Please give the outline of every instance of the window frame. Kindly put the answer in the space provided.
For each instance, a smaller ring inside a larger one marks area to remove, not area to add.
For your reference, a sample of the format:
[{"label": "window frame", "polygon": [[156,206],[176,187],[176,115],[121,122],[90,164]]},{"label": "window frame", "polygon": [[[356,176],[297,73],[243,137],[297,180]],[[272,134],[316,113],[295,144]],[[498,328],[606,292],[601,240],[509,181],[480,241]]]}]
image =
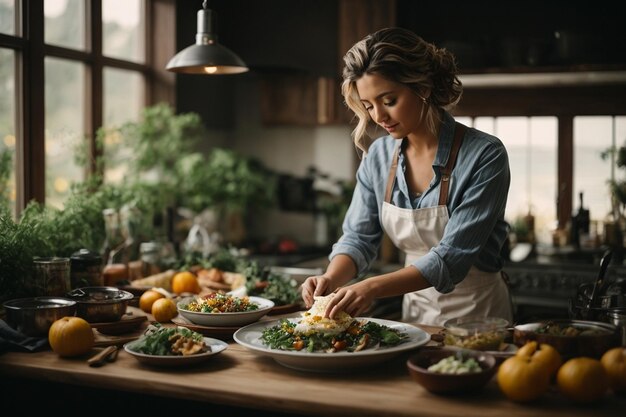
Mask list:
[{"label": "window frame", "polygon": [[454,111],[454,115],[474,118],[485,116],[492,117],[515,116],[531,117],[536,116],[553,116],[557,118],[558,130],[557,158],[558,162],[556,210],[559,229],[565,229],[571,218],[574,206],[573,194],[574,164],[574,116],[626,116],[626,85],[621,83],[605,83],[596,85],[580,85],[532,87],[489,87],[464,88],[463,96],[458,106]]},{"label": "window frame", "polygon": [[16,35],[0,34],[0,47],[13,50],[16,54],[15,75],[16,132],[16,214],[19,215],[31,200],[45,203],[45,101],[42,96],[44,89],[44,60],[47,56],[82,63],[87,69],[84,103],[86,110],[84,124],[88,139],[91,164],[85,168],[87,176],[96,173],[95,157],[98,156],[95,144],[96,132],[103,124],[103,75],[105,67],[133,71],[141,74],[145,85],[143,102],[146,107],[162,101],[175,106],[175,75],[164,70],[167,60],[175,54],[175,0],[147,0],[144,5],[145,35],[145,63],[139,63],[102,55],[102,0],[86,0],[86,51],[81,51],[44,43],[44,6],[42,0],[17,0],[16,5]]}]

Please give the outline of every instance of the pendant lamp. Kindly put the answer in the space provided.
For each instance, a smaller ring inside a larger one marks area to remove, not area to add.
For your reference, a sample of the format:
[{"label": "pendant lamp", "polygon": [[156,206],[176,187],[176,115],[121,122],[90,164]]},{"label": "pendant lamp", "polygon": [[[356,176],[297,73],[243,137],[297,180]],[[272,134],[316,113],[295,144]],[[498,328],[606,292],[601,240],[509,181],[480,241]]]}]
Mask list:
[{"label": "pendant lamp", "polygon": [[196,43],[184,49],[175,55],[167,64],[166,70],[179,73],[214,75],[223,74],[235,74],[249,71],[243,60],[233,52],[217,42],[217,36],[215,32],[215,15],[213,11],[207,8],[207,0],[203,2],[203,9],[198,11],[197,16],[197,26]]}]

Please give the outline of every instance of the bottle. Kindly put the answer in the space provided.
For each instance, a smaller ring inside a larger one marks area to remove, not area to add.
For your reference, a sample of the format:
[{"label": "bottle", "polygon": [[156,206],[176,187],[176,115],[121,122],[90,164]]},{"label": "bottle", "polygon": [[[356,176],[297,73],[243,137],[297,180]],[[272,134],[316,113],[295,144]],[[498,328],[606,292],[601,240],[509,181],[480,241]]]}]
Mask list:
[{"label": "bottle", "polygon": [[583,192],[579,192],[579,207],[576,213],[572,217],[572,239],[572,243],[576,248],[580,248],[580,239],[581,235],[588,235],[590,227],[590,215],[589,210],[584,208],[583,203]]},{"label": "bottle", "polygon": [[579,233],[589,234],[590,230],[590,214],[589,210],[584,208],[583,203],[583,192],[580,192],[579,195],[580,204],[577,215],[577,221],[578,225]]}]

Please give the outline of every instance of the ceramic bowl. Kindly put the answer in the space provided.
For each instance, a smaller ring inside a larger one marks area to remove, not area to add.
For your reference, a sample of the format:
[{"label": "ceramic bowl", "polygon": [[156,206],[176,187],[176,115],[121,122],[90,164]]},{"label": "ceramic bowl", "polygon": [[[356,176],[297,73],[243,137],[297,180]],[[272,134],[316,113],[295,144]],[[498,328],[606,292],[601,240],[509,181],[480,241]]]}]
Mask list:
[{"label": "ceramic bowl", "polygon": [[[407,366],[410,374],[413,380],[430,392],[437,394],[456,394],[476,391],[484,387],[492,378],[496,371],[496,359],[493,355],[479,351],[455,348],[423,347],[415,354],[410,357],[407,362]],[[461,355],[463,360],[471,358],[476,359],[482,370],[476,373],[456,374],[441,373],[429,371],[428,368],[446,357]]]},{"label": "ceramic bowl", "polygon": [[41,297],[23,298],[6,301],[3,305],[5,309],[7,322],[10,326],[19,332],[27,336],[40,337],[47,337],[49,329],[53,322],[66,316],[74,316],[76,311],[76,302],[58,297],[45,297]]},{"label": "ceramic bowl", "polygon": [[272,301],[261,297],[249,296],[250,302],[258,305],[258,309],[250,311],[240,312],[209,313],[192,311],[187,309],[187,305],[197,297],[192,297],[186,298],[177,303],[177,307],[180,314],[186,319],[197,325],[218,327],[223,326],[243,326],[257,321],[270,312],[275,305]]}]

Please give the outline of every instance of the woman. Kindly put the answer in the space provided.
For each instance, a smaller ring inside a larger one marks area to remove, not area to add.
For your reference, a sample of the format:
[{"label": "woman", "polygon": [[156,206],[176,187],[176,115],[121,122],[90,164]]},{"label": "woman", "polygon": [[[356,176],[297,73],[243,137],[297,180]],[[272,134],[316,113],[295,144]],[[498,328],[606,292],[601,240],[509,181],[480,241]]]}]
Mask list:
[{"label": "woman", "polygon": [[[459,101],[462,91],[454,58],[448,51],[437,48],[404,28],[388,28],[367,36],[348,51],[344,58],[342,93],[347,104],[360,119],[353,133],[356,146],[365,153],[357,173],[357,185],[343,224],[343,235],[333,247],[328,268],[324,274],[307,278],[302,287],[303,300],[311,306],[314,296],[336,293],[325,312],[332,319],[340,310],[356,316],[367,310],[375,299],[403,294],[403,320],[441,326],[447,319],[471,315],[496,316],[512,320],[512,311],[508,289],[501,275],[502,261],[499,254],[508,232],[504,214],[510,179],[508,157],[504,146],[498,138],[455,122],[447,110]],[[350,280],[365,273],[377,254],[384,231],[406,256],[405,268],[390,273],[369,278],[348,286],[343,286]],[[371,119],[390,134],[375,141],[366,149],[366,126]]]}]

